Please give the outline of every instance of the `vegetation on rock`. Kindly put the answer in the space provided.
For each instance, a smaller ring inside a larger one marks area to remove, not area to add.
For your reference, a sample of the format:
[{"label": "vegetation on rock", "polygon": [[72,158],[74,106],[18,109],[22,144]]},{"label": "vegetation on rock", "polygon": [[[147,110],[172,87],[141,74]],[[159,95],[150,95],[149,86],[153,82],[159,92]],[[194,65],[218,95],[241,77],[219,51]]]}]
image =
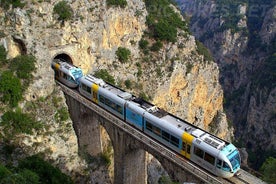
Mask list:
[{"label": "vegetation on rock", "polygon": [[121,8],[125,8],[127,5],[127,1],[125,0],[106,0],[107,5],[110,6],[120,6]]},{"label": "vegetation on rock", "polygon": [[21,183],[28,184],[46,184],[50,183],[61,184],[67,183],[65,184],[71,184],[73,183],[71,179],[60,171],[60,170],[52,166],[52,165],[45,161],[37,155],[35,155],[26,158],[20,161],[18,167],[5,166],[1,164],[0,165],[0,183],[4,183],[23,184]]},{"label": "vegetation on rock", "polygon": [[9,9],[10,6],[12,6],[12,8],[22,8],[26,5],[20,1],[22,0],[1,0],[0,2],[0,6],[5,9]]},{"label": "vegetation on rock", "polygon": [[173,8],[170,6],[171,2],[172,1],[164,0],[155,1],[149,0],[145,0],[146,7],[148,12],[147,20],[146,22],[149,28],[149,32],[148,33],[149,37],[153,38],[157,40],[172,42],[175,42],[177,37],[177,29],[188,31],[188,28],[186,24],[182,19],[179,14],[175,12]]},{"label": "vegetation on rock", "polygon": [[22,113],[21,109],[18,108],[16,111],[11,111],[11,110],[6,112],[2,115],[2,119],[1,126],[3,129],[5,133],[5,135],[3,135],[7,138],[12,138],[10,137],[15,136],[22,133],[31,135],[33,134],[33,130],[36,130],[37,131],[42,128],[42,124],[39,122],[35,121],[33,117],[32,117],[28,114]]},{"label": "vegetation on rock", "polygon": [[64,21],[69,20],[71,19],[73,15],[73,11],[69,4],[65,1],[64,0],[59,2],[54,6],[54,7],[53,11],[55,12],[53,13],[58,15],[58,20]]},{"label": "vegetation on rock", "polygon": [[119,47],[116,52],[116,55],[118,59],[121,63],[125,63],[129,61],[131,53],[129,49],[123,47]]},{"label": "vegetation on rock", "polygon": [[263,163],[263,164],[261,168],[262,169],[260,169],[263,174],[263,178],[262,179],[267,182],[267,183],[272,184],[276,182],[276,173],[275,175],[276,167],[276,158],[270,157]]},{"label": "vegetation on rock", "polygon": [[97,77],[100,78],[101,78],[105,81],[110,83],[111,84],[115,85],[113,84],[115,84],[115,80],[113,76],[110,75],[106,69],[102,69],[97,71],[93,74]]},{"label": "vegetation on rock", "polygon": [[0,93],[1,101],[5,103],[10,105],[11,107],[15,107],[19,104],[18,103],[22,98],[22,92],[23,92],[21,83],[19,79],[20,78],[15,77],[11,71],[5,71],[1,74],[0,79]]}]

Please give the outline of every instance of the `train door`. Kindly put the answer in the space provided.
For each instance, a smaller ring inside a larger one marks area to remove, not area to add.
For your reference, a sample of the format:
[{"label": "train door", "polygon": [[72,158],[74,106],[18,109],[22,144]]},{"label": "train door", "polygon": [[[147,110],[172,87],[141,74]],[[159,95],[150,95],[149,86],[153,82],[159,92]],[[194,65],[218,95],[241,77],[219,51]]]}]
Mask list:
[{"label": "train door", "polygon": [[92,100],[93,102],[98,103],[98,94],[99,86],[96,84],[92,84],[92,92],[93,90]]},{"label": "train door", "polygon": [[182,147],[181,154],[187,158],[190,159],[191,155],[191,152],[192,142],[194,138],[193,136],[185,132],[182,136]]}]

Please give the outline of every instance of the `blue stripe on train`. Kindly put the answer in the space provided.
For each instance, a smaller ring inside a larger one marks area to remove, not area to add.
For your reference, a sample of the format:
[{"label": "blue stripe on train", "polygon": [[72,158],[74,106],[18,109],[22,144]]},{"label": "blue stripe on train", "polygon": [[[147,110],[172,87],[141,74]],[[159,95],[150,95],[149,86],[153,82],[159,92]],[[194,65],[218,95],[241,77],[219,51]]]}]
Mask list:
[{"label": "blue stripe on train", "polygon": [[141,130],[142,130],[143,124],[143,117],[140,115],[136,113],[135,113],[129,109],[127,107],[126,110],[126,121],[131,124],[132,124]]}]

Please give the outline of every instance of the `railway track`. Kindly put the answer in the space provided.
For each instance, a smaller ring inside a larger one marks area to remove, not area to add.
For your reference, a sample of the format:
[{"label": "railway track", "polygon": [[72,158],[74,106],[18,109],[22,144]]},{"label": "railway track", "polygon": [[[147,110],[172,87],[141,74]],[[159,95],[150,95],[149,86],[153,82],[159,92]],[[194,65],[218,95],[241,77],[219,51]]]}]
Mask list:
[{"label": "railway track", "polygon": [[225,182],[221,181],[224,183],[237,184],[266,184],[266,183],[257,177],[253,175],[248,172],[247,172],[242,169],[236,174],[236,175],[230,178],[226,179],[224,179]]}]

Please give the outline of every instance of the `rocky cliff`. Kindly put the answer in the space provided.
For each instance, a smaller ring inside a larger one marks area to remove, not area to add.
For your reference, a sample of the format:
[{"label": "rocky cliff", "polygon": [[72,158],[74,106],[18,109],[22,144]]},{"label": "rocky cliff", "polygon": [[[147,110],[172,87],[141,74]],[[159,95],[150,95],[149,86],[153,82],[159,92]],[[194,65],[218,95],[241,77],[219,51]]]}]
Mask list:
[{"label": "rocky cliff", "polygon": [[[165,42],[158,52],[151,52],[149,57],[142,53],[139,48],[139,42],[148,28],[146,24],[146,18],[148,14],[144,2],[140,0],[128,1],[125,8],[107,6],[105,1],[93,0],[68,1],[73,11],[73,16],[71,20],[65,21],[58,20],[57,15],[53,13],[53,8],[58,1],[54,0],[46,1],[26,1],[23,8],[0,9],[1,20],[1,43],[8,52],[8,59],[21,54],[32,54],[37,60],[36,65],[37,69],[34,74],[34,79],[24,95],[25,99],[20,106],[26,111],[32,111],[38,120],[42,120],[49,125],[50,129],[53,134],[47,135],[46,131],[41,135],[23,138],[19,143],[23,146],[29,146],[29,153],[36,153],[47,148],[52,152],[47,156],[59,167],[62,159],[64,164],[63,171],[69,173],[83,172],[86,165],[77,155],[77,141],[69,120],[61,126],[66,129],[60,130],[61,125],[55,117],[55,109],[51,109],[52,104],[47,103],[52,98],[60,100],[60,106],[64,105],[64,99],[62,95],[54,91],[57,90],[50,65],[53,58],[60,54],[67,54],[74,64],[80,67],[87,73],[101,69],[105,69],[116,79],[116,84],[125,88],[124,81],[129,80],[133,86],[128,90],[137,95],[143,93],[150,97],[155,104],[202,128],[215,133],[220,137],[230,140],[232,135],[232,127],[228,125],[223,109],[223,90],[219,83],[219,69],[217,64],[212,61],[206,61],[203,56],[198,53],[198,47],[193,36],[182,30],[178,30],[177,42]],[[130,62],[121,64],[115,54],[118,47],[128,48],[131,52]],[[35,104],[35,109],[28,109],[28,104]],[[38,145],[39,149],[31,149],[34,144]],[[230,33],[228,34],[234,41],[240,39],[232,37]],[[139,70],[143,73],[137,75]],[[79,170],[73,168],[80,168]]]},{"label": "rocky cliff", "polygon": [[[257,167],[263,162],[265,155],[275,155],[276,146],[275,137],[276,122],[275,119],[275,111],[276,107],[275,100],[275,86],[276,82],[275,75],[272,71],[275,71],[275,60],[273,55],[276,51],[275,44],[275,35],[276,31],[275,26],[275,3],[272,1],[258,2],[260,1],[240,2],[227,1],[223,2],[213,0],[207,1],[194,1],[178,0],[180,8],[190,19],[191,32],[209,48],[218,64],[220,72],[220,83],[223,88],[225,96],[224,107],[230,120],[233,124],[235,128],[235,136],[240,146],[245,146],[250,153],[249,156],[250,161]],[[266,150],[267,154],[259,154],[265,152]]]}]

